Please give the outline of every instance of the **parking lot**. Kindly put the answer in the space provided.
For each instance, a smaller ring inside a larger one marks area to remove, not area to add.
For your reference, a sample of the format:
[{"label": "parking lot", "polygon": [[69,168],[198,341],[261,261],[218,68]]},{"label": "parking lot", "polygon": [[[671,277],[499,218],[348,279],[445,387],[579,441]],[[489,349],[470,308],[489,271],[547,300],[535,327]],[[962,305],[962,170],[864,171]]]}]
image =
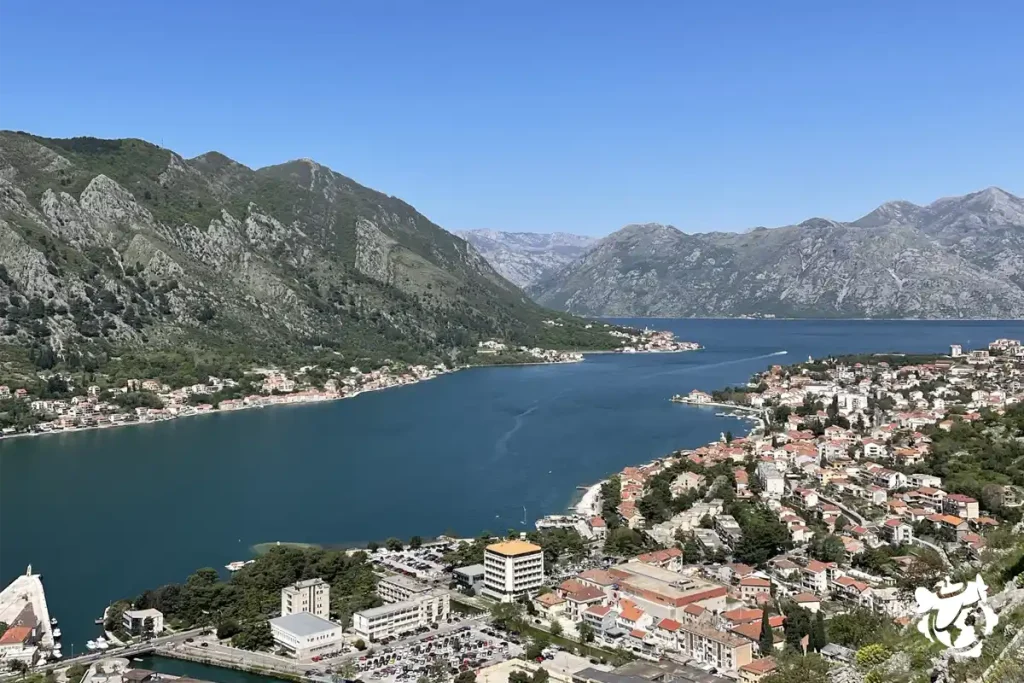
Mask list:
[{"label": "parking lot", "polygon": [[474,622],[465,624],[446,634],[424,634],[415,638],[403,640],[398,644],[377,649],[370,654],[360,656],[356,661],[357,670],[363,679],[398,682],[415,681],[422,676],[441,669],[453,675],[461,671],[480,668],[522,654],[522,647],[505,639],[500,635]]},{"label": "parking lot", "polygon": [[428,582],[436,582],[444,578],[445,567],[442,562],[443,549],[423,548],[415,550],[407,549],[399,551],[391,551],[381,548],[369,554],[370,560],[374,565],[392,570]]}]

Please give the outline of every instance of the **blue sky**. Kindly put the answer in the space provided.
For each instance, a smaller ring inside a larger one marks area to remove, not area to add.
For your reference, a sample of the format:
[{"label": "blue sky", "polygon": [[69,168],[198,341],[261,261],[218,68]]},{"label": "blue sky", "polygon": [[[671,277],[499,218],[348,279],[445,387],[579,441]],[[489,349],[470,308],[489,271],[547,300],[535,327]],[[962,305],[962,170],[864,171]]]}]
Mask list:
[{"label": "blue sky", "polygon": [[629,222],[663,221],[688,231],[782,225],[817,215],[853,220],[887,199],[904,198],[921,203],[994,185],[1024,193],[1024,4],[945,2],[561,2],[521,0],[514,2],[260,2],[0,2],[0,127],[51,136],[141,137],[190,156],[215,149],[253,167],[309,156],[369,186],[402,197],[448,230],[483,228],[606,234]]}]

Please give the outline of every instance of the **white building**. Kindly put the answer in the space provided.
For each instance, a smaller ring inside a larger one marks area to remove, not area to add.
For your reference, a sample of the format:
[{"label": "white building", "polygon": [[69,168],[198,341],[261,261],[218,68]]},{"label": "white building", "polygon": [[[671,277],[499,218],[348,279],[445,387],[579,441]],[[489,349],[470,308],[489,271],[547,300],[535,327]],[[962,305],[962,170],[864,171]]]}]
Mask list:
[{"label": "white building", "polygon": [[385,576],[378,582],[377,589],[378,594],[383,601],[388,604],[413,600],[427,593],[431,589],[426,584],[401,574]]},{"label": "white building", "polygon": [[164,616],[159,610],[153,609],[146,609],[144,610],[124,610],[122,617],[122,624],[125,631],[134,635],[140,635],[147,634],[158,635],[164,631]]},{"label": "white building", "polygon": [[950,356],[955,358],[962,356],[963,352],[962,350],[962,346],[958,344],[952,344],[950,347]]},{"label": "white building", "polygon": [[343,630],[341,626],[311,613],[302,611],[272,619],[269,623],[275,643],[292,653],[298,659],[306,659],[319,653],[340,649],[343,638]]},{"label": "white building", "polygon": [[396,602],[373,608],[353,614],[353,628],[357,635],[370,641],[379,641],[385,638],[399,636],[421,627],[447,619],[450,611],[450,599],[446,590],[433,589],[412,600]]},{"label": "white building", "polygon": [[326,620],[329,616],[330,601],[329,596],[330,584],[319,578],[296,582],[298,583],[285,587],[281,592],[281,616],[286,616],[306,612]]},{"label": "white building", "polygon": [[543,551],[541,547],[524,541],[512,540],[489,545],[485,548],[484,563],[485,570],[483,594],[503,602],[511,601],[517,597],[540,588],[544,580]]},{"label": "white building", "polygon": [[760,462],[757,467],[756,473],[762,486],[763,495],[767,497],[779,499],[784,495],[785,487],[785,481],[783,475],[775,464],[768,462]]}]

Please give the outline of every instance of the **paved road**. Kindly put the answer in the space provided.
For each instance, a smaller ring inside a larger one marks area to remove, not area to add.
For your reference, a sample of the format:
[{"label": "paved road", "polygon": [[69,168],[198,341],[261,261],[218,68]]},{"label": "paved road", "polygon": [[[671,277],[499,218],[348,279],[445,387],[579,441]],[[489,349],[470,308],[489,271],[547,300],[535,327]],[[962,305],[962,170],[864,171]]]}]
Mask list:
[{"label": "paved road", "polygon": [[205,631],[205,627],[154,638],[147,642],[122,648],[112,648],[102,651],[87,652],[75,657],[71,657],[39,667],[33,668],[33,672],[43,672],[67,667],[73,664],[81,664],[86,665],[96,661],[111,658],[128,658],[152,652],[162,645],[184,641],[187,637],[194,637]]},{"label": "paved road", "polygon": [[935,550],[938,554],[947,568],[952,569],[953,565],[942,548],[936,545],[915,536],[913,542],[919,545]]},{"label": "paved road", "polygon": [[825,497],[819,493],[819,499],[827,503],[834,505],[839,508],[841,512],[853,518],[860,526],[866,526],[868,521],[859,513],[846,506],[842,503]]}]

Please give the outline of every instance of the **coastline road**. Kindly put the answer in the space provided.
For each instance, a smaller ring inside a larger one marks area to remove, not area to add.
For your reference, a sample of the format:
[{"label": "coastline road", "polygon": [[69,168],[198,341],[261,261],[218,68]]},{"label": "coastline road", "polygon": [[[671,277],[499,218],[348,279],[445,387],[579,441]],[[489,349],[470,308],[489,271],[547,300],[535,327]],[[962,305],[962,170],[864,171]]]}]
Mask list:
[{"label": "coastline road", "polygon": [[111,648],[107,650],[90,652],[71,658],[67,658],[38,667],[33,668],[32,672],[43,672],[67,667],[73,664],[87,664],[104,659],[117,658],[131,658],[138,655],[150,653],[165,645],[183,641],[187,638],[201,635],[208,627],[202,627],[155,638],[147,642],[120,648]]}]

